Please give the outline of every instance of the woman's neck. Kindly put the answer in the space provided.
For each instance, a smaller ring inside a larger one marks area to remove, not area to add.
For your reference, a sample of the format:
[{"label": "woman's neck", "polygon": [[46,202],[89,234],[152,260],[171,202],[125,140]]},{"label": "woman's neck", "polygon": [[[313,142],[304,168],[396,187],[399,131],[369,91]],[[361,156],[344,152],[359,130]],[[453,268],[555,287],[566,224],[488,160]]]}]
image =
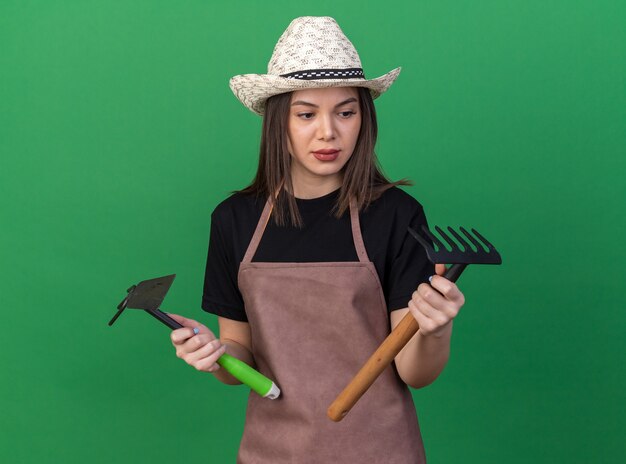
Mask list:
[{"label": "woman's neck", "polygon": [[330,176],[312,179],[314,178],[305,179],[294,177],[292,177],[293,190],[293,194],[296,198],[303,199],[310,199],[322,197],[340,188],[342,183],[342,177]]}]

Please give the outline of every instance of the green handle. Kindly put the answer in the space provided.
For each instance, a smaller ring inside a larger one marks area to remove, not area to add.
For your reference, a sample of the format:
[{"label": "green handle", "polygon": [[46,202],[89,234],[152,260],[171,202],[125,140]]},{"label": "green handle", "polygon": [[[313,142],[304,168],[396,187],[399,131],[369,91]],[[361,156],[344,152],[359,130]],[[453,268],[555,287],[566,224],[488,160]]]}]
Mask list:
[{"label": "green handle", "polygon": [[224,354],[218,359],[217,363],[229,372],[234,377],[249,387],[261,396],[276,400],[280,394],[280,389],[269,379],[242,361],[228,354]]}]

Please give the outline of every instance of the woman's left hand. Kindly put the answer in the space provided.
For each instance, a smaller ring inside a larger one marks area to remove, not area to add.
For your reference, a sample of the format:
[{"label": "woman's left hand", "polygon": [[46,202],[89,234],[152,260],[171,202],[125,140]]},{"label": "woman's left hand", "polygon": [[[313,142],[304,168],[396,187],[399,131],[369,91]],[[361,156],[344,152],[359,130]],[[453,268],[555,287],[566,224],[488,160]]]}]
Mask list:
[{"label": "woman's left hand", "polygon": [[437,337],[443,336],[451,330],[452,322],[465,302],[464,295],[454,283],[443,277],[447,267],[443,264],[435,264],[436,275],[432,276],[431,284],[425,283],[420,284],[409,302],[408,307],[411,313],[420,326],[419,332],[424,336],[429,336],[433,335]]}]

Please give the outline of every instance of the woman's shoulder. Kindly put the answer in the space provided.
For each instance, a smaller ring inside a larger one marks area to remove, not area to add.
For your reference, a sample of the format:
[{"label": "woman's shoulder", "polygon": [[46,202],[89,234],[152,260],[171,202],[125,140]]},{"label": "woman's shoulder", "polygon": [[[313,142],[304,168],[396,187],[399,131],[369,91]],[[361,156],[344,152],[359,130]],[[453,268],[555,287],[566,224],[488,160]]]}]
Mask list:
[{"label": "woman's shoulder", "polygon": [[369,205],[368,209],[373,209],[390,214],[396,214],[413,216],[415,214],[423,214],[423,207],[421,203],[410,194],[398,187],[394,186],[387,189],[374,201]]},{"label": "woman's shoulder", "polygon": [[212,221],[223,222],[228,222],[237,221],[246,218],[252,219],[257,216],[259,216],[265,202],[265,200],[254,194],[245,193],[240,191],[234,192],[216,206],[211,215]]}]

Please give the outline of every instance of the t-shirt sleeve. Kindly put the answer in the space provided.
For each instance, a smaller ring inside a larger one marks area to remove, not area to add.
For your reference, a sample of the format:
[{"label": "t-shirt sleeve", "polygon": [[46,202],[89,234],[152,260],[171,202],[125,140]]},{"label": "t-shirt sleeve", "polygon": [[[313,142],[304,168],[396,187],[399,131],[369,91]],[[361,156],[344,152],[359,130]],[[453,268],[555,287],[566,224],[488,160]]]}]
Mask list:
[{"label": "t-shirt sleeve", "polygon": [[[405,224],[401,225],[405,232],[401,234],[402,240],[395,255],[392,260],[388,275],[388,310],[391,311],[407,307],[413,293],[421,283],[428,282],[428,278],[435,273],[434,265],[428,259],[424,249],[415,238],[410,235]],[[422,230],[422,225],[427,225],[427,220],[421,205],[417,204],[407,225],[431,243]]]},{"label": "t-shirt sleeve", "polygon": [[234,247],[226,237],[233,237],[228,232],[228,222],[223,220],[215,211],[211,217],[211,225],[202,301],[201,309],[219,316],[239,321],[247,322],[247,318],[242,297],[238,287],[238,263],[234,256]]}]

